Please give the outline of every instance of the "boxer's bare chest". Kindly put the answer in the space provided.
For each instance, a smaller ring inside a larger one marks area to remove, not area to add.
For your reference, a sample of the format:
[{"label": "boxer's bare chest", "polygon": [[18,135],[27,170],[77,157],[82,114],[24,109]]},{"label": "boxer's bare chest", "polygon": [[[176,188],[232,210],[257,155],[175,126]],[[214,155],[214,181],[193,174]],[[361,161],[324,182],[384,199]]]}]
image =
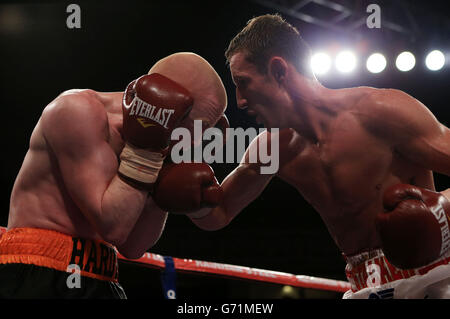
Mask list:
[{"label": "boxer's bare chest", "polygon": [[[334,207],[344,211],[355,212],[362,209],[370,201],[378,197],[385,181],[392,172],[393,162],[396,160],[391,148],[384,142],[379,140],[364,129],[354,116],[348,114],[337,118],[324,138],[318,143],[304,142],[302,148],[297,152],[292,152],[293,156],[282,166],[279,176],[297,188],[302,195],[317,209],[329,211],[330,207]],[[289,143],[291,148],[299,147],[298,143]],[[301,139],[294,131],[293,138]]]},{"label": "boxer's bare chest", "polygon": [[340,249],[348,255],[371,247],[377,247],[380,243],[374,228],[373,217],[382,210],[382,194],[387,187],[393,184],[402,182],[432,188],[433,184],[432,172],[409,161],[395,151],[388,141],[384,141],[374,136],[365,129],[354,116],[344,116],[335,123],[331,128],[325,139],[316,144],[307,142],[294,131],[290,139],[284,142],[280,138],[280,159],[283,151],[288,154],[289,158],[280,161],[282,164],[279,172],[279,176],[298,190],[320,215]]}]

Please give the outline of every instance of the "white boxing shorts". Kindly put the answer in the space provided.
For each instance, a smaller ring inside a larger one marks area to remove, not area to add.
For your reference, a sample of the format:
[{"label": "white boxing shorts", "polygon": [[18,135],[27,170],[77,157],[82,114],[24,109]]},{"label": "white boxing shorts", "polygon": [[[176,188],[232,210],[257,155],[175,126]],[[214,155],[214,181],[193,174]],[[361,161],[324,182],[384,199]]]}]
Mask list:
[{"label": "white boxing shorts", "polygon": [[390,264],[380,249],[366,252],[350,257],[345,256],[347,262],[346,273],[348,279],[351,285],[351,289],[344,294],[343,299],[446,299],[450,299],[450,249],[442,257],[426,266],[415,269],[400,269]]}]

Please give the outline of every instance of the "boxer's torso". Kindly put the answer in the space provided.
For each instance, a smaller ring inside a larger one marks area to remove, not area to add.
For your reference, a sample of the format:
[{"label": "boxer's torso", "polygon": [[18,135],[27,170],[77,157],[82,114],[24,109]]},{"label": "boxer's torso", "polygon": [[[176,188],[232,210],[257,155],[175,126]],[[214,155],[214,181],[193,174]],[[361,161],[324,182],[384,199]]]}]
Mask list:
[{"label": "boxer's torso", "polygon": [[[416,185],[434,190],[432,172],[410,162],[400,155],[385,141],[373,135],[364,125],[358,113],[353,106],[349,107],[335,115],[323,140],[319,143],[312,143],[303,138],[291,128],[287,138],[280,139],[280,159],[281,165],[278,176],[296,188],[313,207],[318,211],[338,246],[345,254],[349,255],[381,246],[374,227],[374,219],[377,213],[382,211],[382,194],[387,187],[395,183],[402,182]],[[361,88],[357,88],[353,91],[357,94]],[[363,102],[363,107],[371,107]]]},{"label": "boxer's torso", "polygon": [[[56,158],[44,137],[41,121],[39,121],[32,134],[29,148],[15,182],[11,196],[8,228],[23,227],[31,227],[49,229],[75,236],[94,239],[99,239],[98,235],[86,218],[73,201],[66,189]],[[123,141],[121,136],[122,118],[121,107],[122,93],[101,93],[90,90],[71,90],[60,95],[51,103],[61,103],[64,98],[67,102],[67,96],[71,94],[82,94],[88,103],[100,103],[104,106],[108,120],[103,123],[97,123],[108,130],[108,143],[114,151],[117,156],[123,147]]]}]

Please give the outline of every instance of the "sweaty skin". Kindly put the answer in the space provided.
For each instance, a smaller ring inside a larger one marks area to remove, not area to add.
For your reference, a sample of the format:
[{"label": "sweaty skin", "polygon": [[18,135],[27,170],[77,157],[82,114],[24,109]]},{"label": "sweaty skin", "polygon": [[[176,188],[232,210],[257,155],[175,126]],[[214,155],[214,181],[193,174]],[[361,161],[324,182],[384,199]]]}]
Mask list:
[{"label": "sweaty skin", "polygon": [[[69,90],[59,96],[45,108],[40,119],[31,136],[30,146],[14,185],[11,197],[8,228],[23,227],[32,227],[48,229],[89,239],[102,239],[116,246],[121,254],[129,258],[138,258],[156,243],[164,228],[168,213],[158,208],[147,192],[132,187],[117,176],[119,162],[118,157],[124,147],[124,142],[121,134],[122,124],[122,102],[123,92],[102,93],[91,90]],[[189,129],[193,127],[194,120],[202,119],[206,124],[205,128],[215,125],[227,107],[227,97],[222,81],[212,66],[202,56],[189,52],[178,52],[159,60],[151,69],[149,73],[159,73],[177,82],[189,90],[194,99],[194,104],[190,113],[180,125]]]},{"label": "sweaty skin", "polygon": [[117,177],[118,157],[124,146],[124,142],[121,135],[122,121],[122,92],[112,93],[101,93],[90,90],[70,90],[61,94],[45,108],[39,121],[32,134],[28,151],[14,185],[11,197],[8,228],[25,227],[43,228],[89,239],[102,239],[116,246],[123,255],[130,258],[138,258],[159,239],[165,224],[167,213],[158,208],[146,192],[132,187]]},{"label": "sweaty skin", "polygon": [[[450,175],[450,131],[438,121],[424,105],[405,93],[397,90],[364,87],[336,90],[327,89],[322,86],[308,84],[297,74],[293,77],[293,67],[286,63],[286,74],[292,74],[289,83],[279,80],[286,90],[276,90],[269,80],[257,80],[260,76],[252,65],[243,58],[241,53],[237,53],[230,61],[230,69],[235,83],[238,106],[247,109],[248,114],[254,116],[267,127],[279,127],[280,159],[280,169],[275,175],[260,175],[259,164],[248,163],[249,150],[257,146],[257,138],[251,143],[241,163],[221,184],[224,190],[224,202],[204,218],[192,219],[198,227],[208,230],[219,229],[229,224],[234,217],[252,201],[258,197],[272,178],[277,176],[297,189],[320,215],[337,245],[345,255],[351,255],[380,247],[380,240],[375,229],[375,216],[383,210],[382,195],[387,187],[397,183],[406,183],[434,190],[433,171]],[[280,106],[274,110],[277,101]],[[442,193],[448,195],[448,190]]]}]

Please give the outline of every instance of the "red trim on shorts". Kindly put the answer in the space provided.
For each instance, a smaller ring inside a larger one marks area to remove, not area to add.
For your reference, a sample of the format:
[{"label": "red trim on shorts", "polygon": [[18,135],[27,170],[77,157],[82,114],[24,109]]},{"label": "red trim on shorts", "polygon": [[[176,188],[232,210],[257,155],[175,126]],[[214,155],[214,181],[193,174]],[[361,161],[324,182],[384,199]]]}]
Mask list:
[{"label": "red trim on shorts", "polygon": [[[415,269],[401,269],[396,267],[389,262],[381,250],[377,250],[374,257],[372,253],[371,256],[365,260],[361,260],[358,264],[352,264],[350,260],[358,259],[359,255],[351,257],[345,257],[347,261],[347,265],[345,270],[347,278],[351,285],[352,292],[355,292],[371,286],[371,284],[378,286],[402,279],[406,279],[418,275],[423,275],[427,273],[431,270],[441,265],[450,264],[450,251],[431,264]],[[379,281],[375,284],[374,280],[378,280]],[[377,274],[375,273],[375,269],[377,269]]]}]

